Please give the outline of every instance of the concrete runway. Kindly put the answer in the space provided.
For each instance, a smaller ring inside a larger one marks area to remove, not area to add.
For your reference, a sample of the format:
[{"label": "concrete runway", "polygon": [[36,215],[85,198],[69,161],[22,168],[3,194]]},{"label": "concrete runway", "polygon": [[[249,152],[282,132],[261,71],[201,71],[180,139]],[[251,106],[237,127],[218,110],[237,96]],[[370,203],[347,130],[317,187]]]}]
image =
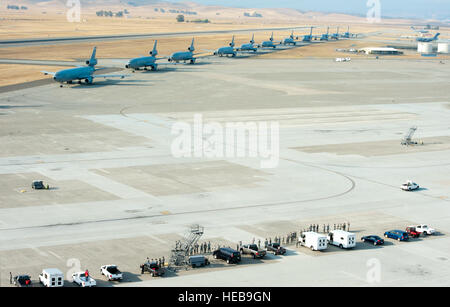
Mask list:
[{"label": "concrete runway", "polygon": [[[101,286],[117,285],[102,280],[98,273],[100,265],[115,263],[127,274],[123,286],[231,285],[235,286],[376,285],[449,286],[450,232],[450,151],[448,145],[450,133],[450,94],[448,89],[449,67],[436,61],[419,61],[359,59],[342,64],[328,59],[277,60],[244,58],[208,58],[195,65],[177,65],[154,72],[139,72],[124,80],[99,80],[93,85],[75,85],[59,88],[58,83],[0,93],[0,258],[1,285],[8,285],[9,272],[31,274],[34,280],[44,267],[57,267],[67,273],[74,268],[72,258],[80,261],[82,270],[88,268]],[[384,231],[424,222],[437,229],[439,235],[400,243],[388,239],[385,246],[375,248],[359,242],[355,250],[343,251],[335,247],[319,254],[290,245],[288,257],[269,256],[263,261],[244,260],[243,264],[232,267],[217,261],[207,269],[181,271],[158,280],[139,273],[139,264],[146,258],[168,257],[170,250],[191,224],[198,223],[206,227],[202,241],[235,247],[237,242],[285,235],[314,223],[321,225],[349,222],[358,239],[365,234],[382,235]],[[277,168],[265,169],[260,167],[261,158],[175,158],[171,153],[173,123],[191,123],[195,114],[202,114],[204,122],[230,123],[244,121],[277,121],[280,126],[280,159]],[[399,140],[413,124],[419,127],[416,138],[426,140],[422,147],[402,147]],[[399,185],[407,179],[415,180],[423,189],[410,193],[401,191]],[[31,180],[42,179],[53,188],[48,191],[31,191]],[[379,265],[381,277],[375,281],[367,277],[375,263]],[[267,275],[270,271],[277,272],[276,280]]]},{"label": "concrete runway", "polygon": [[28,46],[53,45],[60,44],[69,44],[85,42],[97,42],[101,41],[124,40],[150,38],[175,37],[209,35],[235,33],[248,33],[266,31],[278,31],[304,29],[308,29],[311,27],[303,26],[296,26],[292,27],[283,27],[261,28],[238,29],[234,30],[199,31],[174,32],[139,34],[113,35],[84,36],[78,37],[68,37],[46,38],[24,39],[4,40],[0,42],[0,48]]}]

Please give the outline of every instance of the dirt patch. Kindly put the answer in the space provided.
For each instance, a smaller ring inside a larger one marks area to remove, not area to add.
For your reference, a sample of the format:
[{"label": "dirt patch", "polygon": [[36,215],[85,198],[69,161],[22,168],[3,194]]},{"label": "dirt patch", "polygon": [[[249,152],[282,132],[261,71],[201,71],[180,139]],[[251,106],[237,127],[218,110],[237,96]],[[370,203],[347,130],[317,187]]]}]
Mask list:
[{"label": "dirt patch", "polygon": [[378,156],[392,155],[413,153],[422,152],[441,151],[450,149],[450,136],[445,136],[439,137],[424,138],[418,141],[420,145],[406,146],[400,144],[400,140],[393,140],[372,142],[350,143],[326,145],[299,147],[293,148],[299,151],[309,153],[330,153],[340,155],[358,155],[367,157]]}]

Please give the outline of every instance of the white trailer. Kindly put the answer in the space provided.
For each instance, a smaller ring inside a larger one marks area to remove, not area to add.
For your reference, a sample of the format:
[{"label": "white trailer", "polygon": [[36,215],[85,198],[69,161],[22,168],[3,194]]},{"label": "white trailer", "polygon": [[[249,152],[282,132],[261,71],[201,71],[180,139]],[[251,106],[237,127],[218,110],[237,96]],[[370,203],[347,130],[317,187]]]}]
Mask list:
[{"label": "white trailer", "polygon": [[327,249],[327,237],[324,235],[314,232],[305,232],[299,237],[299,241],[300,245],[304,246],[311,249],[312,250],[316,251],[323,250]]},{"label": "white trailer", "polygon": [[39,276],[39,282],[45,286],[46,287],[63,287],[64,285],[64,275],[60,270],[53,268],[49,268],[51,269],[44,269],[40,275]]},{"label": "white trailer", "polygon": [[356,246],[356,235],[353,233],[348,232],[341,230],[332,230],[328,235],[328,243],[337,246],[341,248],[350,249]]}]

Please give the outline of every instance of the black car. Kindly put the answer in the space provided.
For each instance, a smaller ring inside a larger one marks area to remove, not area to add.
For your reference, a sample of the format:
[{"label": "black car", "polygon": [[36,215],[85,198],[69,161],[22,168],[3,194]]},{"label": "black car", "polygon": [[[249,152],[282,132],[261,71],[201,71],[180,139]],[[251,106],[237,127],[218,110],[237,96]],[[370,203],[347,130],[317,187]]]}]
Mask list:
[{"label": "black car", "polygon": [[225,260],[228,264],[233,263],[237,263],[241,261],[241,256],[240,252],[235,250],[231,248],[219,248],[219,249],[213,252],[213,255],[214,259],[221,259]]},{"label": "black car", "polygon": [[374,235],[368,235],[370,236],[365,236],[360,239],[364,242],[372,243],[374,245],[379,245],[384,244],[384,239],[378,236]]},{"label": "black car", "polygon": [[32,184],[32,188],[36,190],[48,189],[48,184],[46,187],[43,182],[44,181],[33,181]]},{"label": "black car", "polygon": [[149,272],[153,277],[158,276],[162,276],[165,274],[165,270],[162,266],[161,268],[157,262],[150,262],[148,261],[141,265],[140,266],[141,270],[141,274],[144,274],[145,272]]},{"label": "black car", "polygon": [[28,275],[21,275],[13,277],[13,281],[14,285],[18,286],[19,287],[31,287],[32,283],[31,281],[31,277]]},{"label": "black car", "polygon": [[267,245],[266,248],[268,252],[272,252],[276,255],[284,255],[286,253],[286,249],[283,247],[278,243],[271,243]]}]

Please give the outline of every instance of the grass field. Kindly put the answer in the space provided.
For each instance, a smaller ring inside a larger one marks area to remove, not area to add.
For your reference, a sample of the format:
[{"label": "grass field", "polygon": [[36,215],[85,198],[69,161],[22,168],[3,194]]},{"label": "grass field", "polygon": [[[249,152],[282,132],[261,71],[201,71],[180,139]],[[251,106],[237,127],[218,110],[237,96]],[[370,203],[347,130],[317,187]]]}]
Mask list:
[{"label": "grass field", "polygon": [[[0,40],[27,38],[42,38],[129,34],[142,34],[173,32],[229,30],[256,28],[287,27],[312,25],[316,24],[313,35],[320,35],[326,32],[326,24],[312,20],[307,24],[303,19],[297,22],[273,20],[243,22],[242,20],[218,20],[208,24],[186,23],[178,23],[172,17],[168,18],[101,18],[89,15],[79,23],[69,23],[63,15],[24,15],[0,12],[2,19],[0,26]],[[154,39],[126,39],[120,40],[97,42],[84,42],[68,44],[0,48],[0,58],[9,59],[50,60],[79,61],[90,57],[91,51],[94,46],[98,47],[97,57],[101,59],[114,58],[127,59],[140,56],[147,55],[154,43]],[[336,48],[355,48],[385,46],[384,40],[393,40],[403,43],[411,40],[401,38],[402,33],[410,34],[409,26],[397,24],[382,25],[363,23],[354,23],[349,30],[353,33],[358,33],[370,36],[370,41],[358,40],[347,40],[333,41],[261,55],[260,58],[300,58],[311,57],[326,58],[345,57],[350,55],[335,51]],[[0,86],[15,84],[46,78],[39,71],[49,69],[43,66],[10,64],[0,64]],[[231,39],[231,34],[219,34],[217,35],[197,35],[195,47],[198,54],[210,54],[219,47],[228,45]],[[186,50],[190,43],[191,38],[187,36],[158,38],[158,45],[159,57],[165,57],[176,51]],[[250,40],[251,33],[240,33],[235,35],[236,47]],[[257,43],[268,39],[272,31],[255,32],[255,39]],[[274,32],[275,41],[280,41],[289,35],[290,30]],[[302,36],[309,33],[308,29],[296,30],[294,35]],[[403,56],[403,58],[422,58],[411,52]],[[330,26],[330,33],[336,32],[336,26]],[[346,31],[346,27],[341,25],[340,32]],[[352,57],[365,57],[365,55],[352,55]],[[439,57],[445,60],[449,57]],[[52,71],[58,69],[53,66]],[[384,32],[383,36],[378,34]]]}]

